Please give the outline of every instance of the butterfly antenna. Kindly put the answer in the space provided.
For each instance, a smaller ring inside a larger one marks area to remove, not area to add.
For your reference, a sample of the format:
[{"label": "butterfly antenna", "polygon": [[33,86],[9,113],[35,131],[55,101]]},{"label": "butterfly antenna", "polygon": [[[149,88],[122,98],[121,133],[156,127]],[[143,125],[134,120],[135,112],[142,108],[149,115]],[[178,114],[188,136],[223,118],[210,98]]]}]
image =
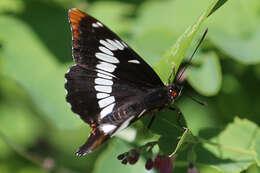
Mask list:
[{"label": "butterfly antenna", "polygon": [[186,93],[183,94],[188,97],[195,102],[203,106],[207,106],[209,105],[205,102],[203,102],[197,99]]},{"label": "butterfly antenna", "polygon": [[207,32],[208,32],[208,28],[206,28],[206,31],[205,29],[204,33],[199,42],[193,53],[189,59],[187,65],[182,69],[184,70],[182,70],[180,75],[178,75],[178,77],[177,81],[179,81],[186,70],[190,64],[195,54],[203,41],[206,36]]}]

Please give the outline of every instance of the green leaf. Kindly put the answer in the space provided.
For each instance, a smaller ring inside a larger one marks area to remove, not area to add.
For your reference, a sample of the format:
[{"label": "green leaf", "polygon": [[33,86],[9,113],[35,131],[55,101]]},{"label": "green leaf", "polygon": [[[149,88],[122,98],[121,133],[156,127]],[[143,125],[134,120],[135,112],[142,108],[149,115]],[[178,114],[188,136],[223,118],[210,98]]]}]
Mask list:
[{"label": "green leaf", "polygon": [[10,11],[8,12],[12,11],[16,11],[14,12],[21,11],[23,8],[23,2],[21,1],[9,0],[11,1],[3,0],[1,1],[0,2],[0,10],[1,12],[6,11]]},{"label": "green leaf", "polygon": [[224,159],[217,156],[212,152],[211,152],[206,148],[202,147],[202,145],[196,145],[195,150],[198,155],[196,162],[196,165],[201,166],[213,168],[219,171],[220,172],[227,173],[225,172],[232,173],[236,173],[240,172],[251,164],[251,161],[249,160],[238,160]]},{"label": "green leaf", "polygon": [[[22,88],[26,91],[31,98],[33,102],[43,113],[48,119],[52,120],[52,123],[61,128],[66,128],[68,129],[78,127],[80,121],[78,117],[72,114],[69,108],[66,104],[65,97],[65,91],[64,86],[65,80],[64,78],[65,70],[59,66],[52,54],[46,49],[40,40],[31,30],[26,24],[14,18],[5,16],[0,16],[0,26],[1,24],[0,32],[3,33],[0,37],[3,47],[0,52],[3,59],[3,69],[0,70],[7,76],[17,81]],[[18,39],[11,39],[13,38],[20,38]]]},{"label": "green leaf", "polygon": [[215,166],[222,170],[229,172],[239,172],[245,170],[252,164],[257,162],[257,158],[259,158],[259,152],[255,147],[257,142],[260,138],[260,128],[255,124],[245,119],[236,118],[234,122],[228,125],[227,128],[216,137],[211,140],[215,142],[209,146],[208,144],[204,146],[211,151],[216,156],[221,159],[223,159],[223,163],[215,163]]},{"label": "green leaf", "polygon": [[219,0],[212,10],[208,16],[209,17],[211,15],[219,8],[227,2],[227,0]]},{"label": "green leaf", "polygon": [[9,167],[8,166],[10,165],[8,165],[3,162],[1,163],[0,164],[0,172],[9,173],[13,172],[12,171],[11,172]]},{"label": "green leaf", "polygon": [[[160,149],[160,152],[165,155],[169,155],[174,152],[178,144],[178,139],[179,135],[178,133],[174,133],[170,135],[163,135],[159,138],[158,145]],[[170,141],[172,142],[169,142]]]},{"label": "green leaf", "polygon": [[248,170],[247,169],[246,173],[260,173],[260,167],[255,164],[251,166],[250,166]]},{"label": "green leaf", "polygon": [[[31,146],[36,139],[39,135],[41,131],[40,126],[41,126],[40,121],[36,119],[32,113],[27,109],[18,105],[7,105],[1,104],[0,107],[0,157],[7,157],[7,155],[9,155],[11,151],[14,152],[12,148],[8,145],[7,144],[4,138],[5,138],[19,146],[25,147],[26,146]],[[10,109],[11,106],[16,106],[16,108],[14,109]]]},{"label": "green leaf", "polygon": [[30,109],[30,105],[28,103],[29,100],[26,95],[22,90],[16,83],[9,79],[7,79],[1,76],[0,91],[0,158],[7,158],[14,150],[10,144],[14,144],[22,148],[31,147],[38,138],[42,134],[42,130],[43,124],[42,119],[38,118],[35,113]]},{"label": "green leaf", "polygon": [[17,173],[47,173],[47,171],[46,171],[41,168],[29,167],[25,167],[27,168],[24,168],[16,172]]},{"label": "green leaf", "polygon": [[246,64],[255,64],[260,62],[260,51],[258,47],[260,40],[260,22],[259,18],[260,0],[250,0],[246,1],[240,0],[234,1],[228,1],[225,6],[211,16],[211,20],[215,22],[209,22],[210,33],[209,36],[210,40],[226,54],[235,60],[241,63]]},{"label": "green leaf", "polygon": [[204,164],[200,164],[196,165],[198,169],[200,172],[201,173],[227,173],[225,172],[224,172],[212,166]]},{"label": "green leaf", "polygon": [[101,20],[102,18],[102,23],[103,23],[107,26],[113,31],[124,38],[126,38],[126,34],[128,34],[132,25],[131,19],[126,16],[129,16],[133,10],[133,6],[129,4],[118,2],[114,1],[116,2],[97,2],[93,4],[88,12],[88,13]]},{"label": "green leaf", "polygon": [[[166,155],[175,154],[181,149],[183,144],[191,133],[188,129],[185,130],[178,125],[176,124],[178,117],[173,111],[165,111],[157,113],[153,123],[150,129],[152,132],[160,135],[159,142],[158,144],[161,152]],[[150,118],[147,118],[143,121],[145,125],[144,126],[148,125],[150,121]],[[185,126],[185,122],[181,122],[181,124]]]},{"label": "green leaf", "polygon": [[213,53],[204,54],[200,56],[202,62],[200,63],[199,67],[190,67],[187,72],[188,73],[187,78],[192,87],[201,94],[207,96],[211,96],[216,95],[219,91],[221,87],[222,80],[222,76],[220,63],[218,57],[212,52]]},{"label": "green leaf", "polygon": [[186,128],[179,140],[179,141],[173,153],[170,154],[170,158],[171,157],[176,154],[184,147],[186,147],[184,146],[190,143],[190,142],[195,141],[195,137],[192,135],[191,131],[187,128]]},{"label": "green leaf", "polygon": [[172,31],[178,35],[182,33],[190,24],[194,22],[201,13],[202,9],[206,8],[210,1],[198,0],[194,1],[172,0],[168,0],[166,1],[147,1],[140,7],[135,27],[134,34],[138,34],[148,31],[146,30],[165,28]]},{"label": "green leaf", "polygon": [[[154,133],[161,135],[165,135],[166,136],[170,134],[171,136],[177,130],[181,130],[181,128],[176,124],[177,120],[177,113],[174,112],[169,110],[165,111],[157,112],[154,121],[151,126],[150,129]],[[149,124],[152,117],[153,116],[147,116],[145,117],[144,117],[143,121],[145,125],[143,126],[147,126]]]},{"label": "green leaf", "polygon": [[159,75],[164,82],[166,82],[170,73],[172,68],[174,67],[175,68],[175,72],[177,71],[179,66],[181,63],[186,52],[190,45],[192,40],[202,24],[218,1],[219,0],[214,0],[210,5],[207,10],[203,13],[195,23],[186,29],[186,31],[182,34],[174,45],[174,46],[169,49],[164,56],[160,59],[158,63],[155,67],[155,70]]},{"label": "green leaf", "polygon": [[[177,126],[179,125],[176,124],[177,120],[177,115],[171,111],[162,111],[164,112],[160,112],[156,113],[156,116],[150,128],[151,131],[156,134],[160,135],[159,142],[159,147],[161,152],[168,155],[172,153],[175,149],[178,143],[178,137],[182,135],[183,131],[183,129]],[[142,121],[144,122],[144,126],[146,126],[147,127],[150,122],[151,118],[151,116],[146,116]],[[168,142],[171,141],[170,143]]]},{"label": "green leaf", "polygon": [[256,134],[257,138],[255,140],[254,145],[253,143],[254,147],[254,150],[257,154],[255,159],[256,159],[257,164],[260,168],[260,136],[259,138],[260,134],[260,130],[259,129],[256,133],[258,134]]},{"label": "green leaf", "polygon": [[155,66],[158,62],[159,58],[166,50],[169,47],[176,41],[177,37],[176,33],[174,33],[171,29],[162,27],[158,27],[160,28],[154,28],[145,30],[145,31],[135,35],[131,42],[134,48],[136,48],[136,51],[140,53],[145,61],[148,62],[151,66]]},{"label": "green leaf", "polygon": [[[219,127],[219,122],[215,116],[214,118],[214,113],[212,116],[212,106],[210,105],[205,107],[200,105],[189,98],[182,97],[180,101],[181,101],[178,105],[182,111],[183,114],[187,123],[187,126],[195,136],[199,135],[199,131],[200,133],[201,129],[211,127]],[[199,100],[203,100],[203,98],[198,98]]]}]

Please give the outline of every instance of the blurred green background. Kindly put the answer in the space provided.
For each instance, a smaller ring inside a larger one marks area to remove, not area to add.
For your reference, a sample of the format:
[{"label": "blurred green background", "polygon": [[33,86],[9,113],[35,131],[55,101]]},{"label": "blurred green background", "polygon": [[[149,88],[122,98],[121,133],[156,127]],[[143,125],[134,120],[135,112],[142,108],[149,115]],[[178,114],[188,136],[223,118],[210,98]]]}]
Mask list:
[{"label": "blurred green background", "polygon": [[[56,172],[61,173],[100,172],[145,172],[144,166],[145,160],[141,158],[135,166],[123,165],[116,159],[117,155],[130,149],[137,144],[141,144],[157,137],[139,122],[118,137],[112,139],[95,152],[85,157],[79,158],[74,155],[75,151],[87,139],[90,129],[76,115],[71,112],[65,101],[64,76],[69,66],[73,64],[71,52],[71,35],[67,15],[68,9],[76,7],[92,15],[100,20],[115,32],[145,59],[151,66],[155,65],[165,52],[171,47],[186,28],[195,22],[200,15],[209,6],[209,1],[201,0],[122,0],[73,0],[0,0],[0,173],[33,173]],[[247,150],[251,157],[240,154],[235,156],[231,154],[219,154],[208,146],[208,153],[197,151],[197,162],[201,172],[235,172],[256,173],[260,172],[259,164],[260,142],[260,91],[260,0],[230,0],[207,19],[190,47],[186,59],[190,56],[202,33],[208,26],[209,32],[199,52],[194,58],[193,65],[187,72],[187,82],[184,90],[197,98],[208,103],[208,107],[203,107],[184,96],[177,103],[183,113],[188,126],[193,134],[208,139],[213,139],[222,144],[233,145],[234,141],[238,144],[242,141],[252,141],[243,145],[236,145],[242,151]],[[187,168],[187,162],[177,160],[174,172],[185,172]],[[134,136],[138,128],[137,140],[129,139],[124,136]],[[160,126],[158,121],[154,124]],[[166,141],[170,144],[174,141]]]}]

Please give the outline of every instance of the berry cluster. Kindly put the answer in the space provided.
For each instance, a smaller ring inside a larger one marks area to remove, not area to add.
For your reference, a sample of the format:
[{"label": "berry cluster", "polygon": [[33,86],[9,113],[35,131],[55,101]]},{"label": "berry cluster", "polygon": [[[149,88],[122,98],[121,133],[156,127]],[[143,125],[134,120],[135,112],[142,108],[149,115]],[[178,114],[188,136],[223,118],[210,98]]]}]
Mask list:
[{"label": "berry cluster", "polygon": [[120,154],[117,158],[118,160],[122,160],[121,164],[122,163],[123,164],[127,164],[127,163],[131,164],[135,164],[138,160],[140,155],[138,151],[136,150],[138,149],[133,149],[128,152],[124,152],[126,153]]},{"label": "berry cluster", "polygon": [[152,148],[158,143],[156,142],[150,142],[138,148],[137,148],[121,154],[117,157],[118,160],[122,160],[121,161],[122,164],[126,164],[128,163],[134,165],[138,160],[141,154],[148,156],[148,158],[146,162],[145,167],[147,170],[151,170],[153,168],[160,172],[161,173],[171,173],[173,169],[173,158],[167,156],[163,156],[158,154],[154,159],[152,159],[153,155],[152,152]]},{"label": "berry cluster", "polygon": [[[131,150],[122,154],[118,155],[117,159],[120,160],[122,164],[128,164],[128,163],[132,165],[136,163],[140,157],[140,155],[144,155],[147,159],[148,158],[146,161],[145,167],[147,170],[151,170],[153,168],[159,172],[162,173],[172,173],[173,169],[173,164],[176,158],[176,154],[171,157],[163,155],[157,154],[154,158],[153,155],[152,148],[158,143],[156,142],[150,142],[146,144],[137,148]],[[188,168],[187,173],[199,173],[199,170],[195,167],[193,163],[190,163]]]},{"label": "berry cluster", "polygon": [[146,154],[146,155],[148,154],[150,158],[152,155],[152,151],[153,147],[158,143],[156,142],[150,142],[146,144],[137,148],[131,150],[122,154],[118,155],[117,159],[120,160],[121,160],[122,164],[127,164],[127,163],[131,164],[135,164],[138,160],[141,154]]}]

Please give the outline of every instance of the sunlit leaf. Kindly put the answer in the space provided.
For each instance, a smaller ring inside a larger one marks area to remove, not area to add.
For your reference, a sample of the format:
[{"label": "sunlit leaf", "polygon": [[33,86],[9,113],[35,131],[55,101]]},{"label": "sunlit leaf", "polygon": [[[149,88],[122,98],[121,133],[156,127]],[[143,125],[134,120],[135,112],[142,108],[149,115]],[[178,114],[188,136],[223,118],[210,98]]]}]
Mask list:
[{"label": "sunlit leaf", "polygon": [[103,23],[116,33],[124,38],[128,38],[126,37],[130,30],[131,26],[131,20],[128,16],[130,15],[133,10],[133,6],[129,4],[127,4],[119,2],[98,2],[94,4],[93,4],[88,12],[88,13],[101,20],[102,18],[102,23]]},{"label": "sunlit leaf", "polygon": [[209,15],[210,16],[212,14],[223,5],[229,0],[219,0],[212,10],[211,11]]},{"label": "sunlit leaf", "polygon": [[[41,131],[39,119],[35,118],[32,113],[27,108],[14,104],[15,105],[9,104],[1,104],[0,107],[0,158],[5,157],[11,152],[15,152],[14,150],[7,142],[11,142],[17,145],[22,148],[24,148],[28,146],[31,146],[36,139],[39,135]],[[11,109],[12,105],[17,107],[15,109]]]},{"label": "sunlit leaf", "polygon": [[131,45],[135,48],[136,48],[136,51],[142,55],[142,58],[146,61],[152,66],[155,66],[158,62],[159,58],[177,39],[177,35],[171,29],[161,27],[163,28],[156,28],[144,31],[139,34],[135,35]]},{"label": "sunlit leaf", "polygon": [[193,25],[189,26],[186,30],[179,38],[177,41],[166,53],[159,61],[155,68],[156,71],[164,82],[166,82],[170,73],[172,68],[175,67],[175,71],[177,71],[179,66],[181,63],[183,59],[186,52],[190,45],[192,40],[202,24],[205,20],[212,9],[218,1],[214,0],[210,5]]},{"label": "sunlit leaf", "polygon": [[148,31],[146,30],[165,28],[172,31],[178,35],[184,32],[184,30],[194,22],[205,8],[209,5],[210,1],[198,0],[194,1],[172,0],[168,0],[163,2],[159,1],[147,1],[141,6],[139,11],[137,21],[136,19],[137,24],[134,26],[136,30],[134,30],[136,34],[142,33]]},{"label": "sunlit leaf", "polygon": [[7,1],[8,0],[4,0],[0,1],[0,11],[3,12],[3,11],[5,12],[9,11],[13,11],[17,12],[22,10],[24,7],[24,6],[22,2],[23,1],[17,1],[13,0]]},{"label": "sunlit leaf", "polygon": [[200,172],[201,173],[224,173],[224,172],[220,170],[209,165],[198,164],[197,166]]},{"label": "sunlit leaf", "polygon": [[200,55],[201,62],[198,67],[190,67],[188,70],[188,78],[187,78],[189,82],[192,86],[194,88],[203,95],[208,96],[216,95],[219,91],[221,87],[222,79],[222,75],[220,63],[218,58],[215,53],[210,53],[208,54]]},{"label": "sunlit leaf", "polygon": [[[45,48],[41,42],[31,30],[29,27],[22,22],[13,18],[5,16],[0,18],[0,24],[1,26],[0,31],[5,34],[1,35],[0,39],[3,40],[3,47],[1,53],[3,60],[3,71],[5,75],[10,77],[17,81],[24,89],[32,99],[33,103],[39,108],[48,119],[52,120],[52,123],[62,128],[74,128],[78,126],[80,121],[77,116],[73,115],[66,104],[65,97],[65,92],[64,85],[65,81],[64,76],[65,71],[58,64],[52,54]],[[18,39],[10,39],[10,35],[14,38],[20,38]]]},{"label": "sunlit leaf", "polygon": [[13,81],[8,78],[1,76],[0,91],[0,158],[7,158],[12,153],[17,151],[10,145],[12,144],[16,145],[21,148],[31,147],[33,144],[42,133],[42,128],[44,124],[40,118],[36,116],[36,113],[32,110],[30,108],[29,100],[23,90]]},{"label": "sunlit leaf", "polygon": [[260,167],[255,164],[251,165],[253,166],[250,166],[246,173],[260,173]]},{"label": "sunlit leaf", "polygon": [[225,171],[232,172],[239,172],[248,168],[251,164],[255,163],[257,158],[259,154],[255,147],[256,141],[259,141],[260,137],[259,132],[260,134],[260,128],[255,124],[247,120],[243,119],[236,118],[234,122],[228,125],[226,129],[213,139],[212,139],[217,145],[206,145],[207,148],[219,158],[223,159],[222,163],[218,163],[212,164]]},{"label": "sunlit leaf", "polygon": [[212,41],[225,53],[235,60],[245,64],[255,64],[260,62],[260,51],[258,47],[260,40],[260,23],[259,16],[260,1],[256,0],[250,0],[246,1],[240,0],[234,1],[228,1],[223,8],[219,9],[215,14],[211,16],[211,22],[209,22],[209,27],[211,28],[209,36]]}]

